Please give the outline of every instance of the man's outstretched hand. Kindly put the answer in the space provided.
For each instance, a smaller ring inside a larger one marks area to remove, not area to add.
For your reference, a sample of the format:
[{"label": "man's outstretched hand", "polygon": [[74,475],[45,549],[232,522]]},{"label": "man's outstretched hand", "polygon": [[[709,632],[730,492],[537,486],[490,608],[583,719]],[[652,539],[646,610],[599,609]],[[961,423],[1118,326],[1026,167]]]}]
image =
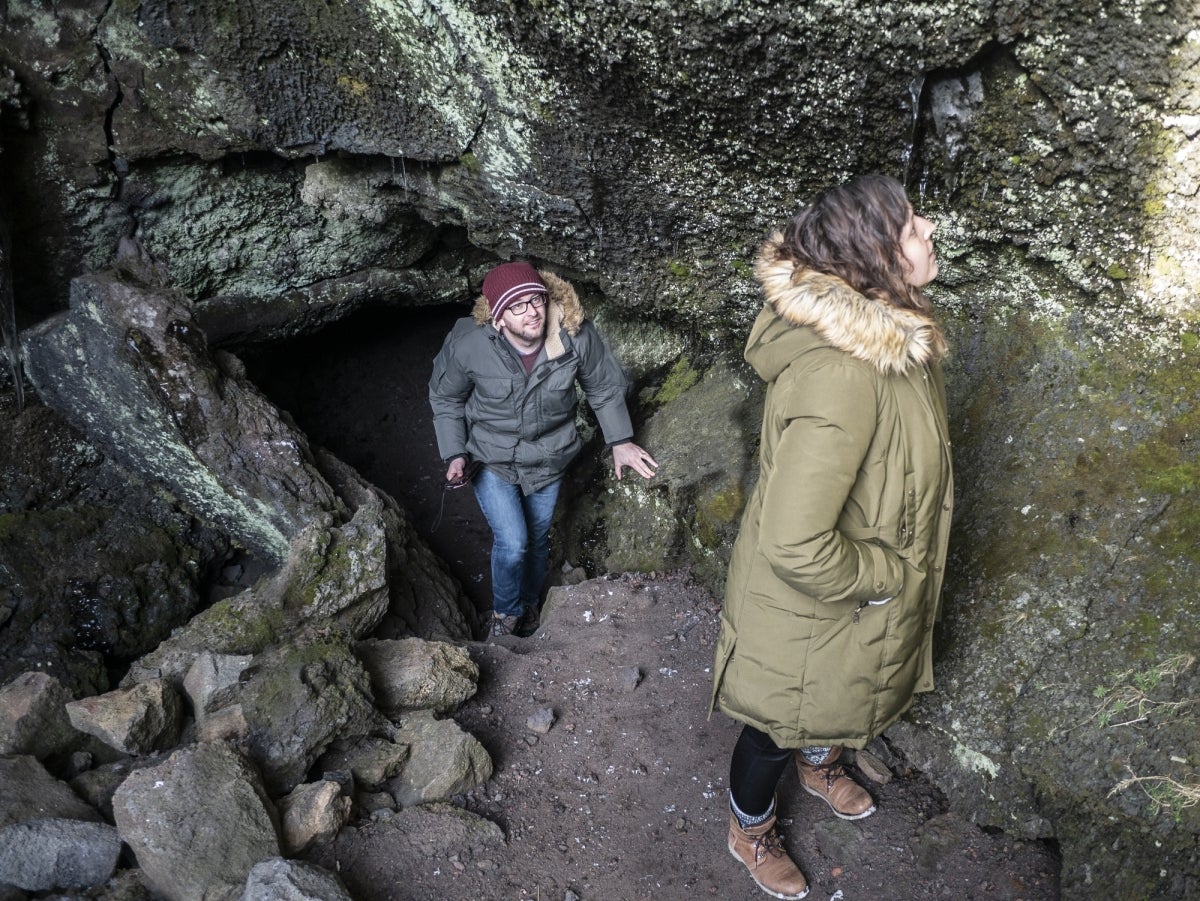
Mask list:
[{"label": "man's outstretched hand", "polygon": [[658,464],[645,450],[631,441],[616,445],[612,448],[614,464],[617,478],[621,480],[623,468],[628,467],[647,479],[653,477]]}]

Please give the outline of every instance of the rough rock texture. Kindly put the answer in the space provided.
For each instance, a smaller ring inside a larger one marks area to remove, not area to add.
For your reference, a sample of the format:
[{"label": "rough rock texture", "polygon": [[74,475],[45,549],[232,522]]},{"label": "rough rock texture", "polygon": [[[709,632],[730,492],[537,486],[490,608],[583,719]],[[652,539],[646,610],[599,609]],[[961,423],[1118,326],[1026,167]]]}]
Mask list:
[{"label": "rough rock texture", "polygon": [[121,839],[131,847],[146,881],[156,894],[172,901],[199,901],[243,885],[252,867],[260,861],[280,855],[276,814],[255,768],[226,744],[202,744],[177,751],[160,765],[136,771],[129,777],[114,796],[114,817]]},{"label": "rough rock texture", "polygon": [[443,799],[481,785],[491,777],[493,766],[491,758],[480,742],[450,719],[436,720],[428,712],[419,712],[403,718],[394,740],[410,745],[410,754],[400,773],[386,784],[386,788],[402,807]]},{"label": "rough rock texture", "polygon": [[125,682],[164,677],[180,685],[197,660],[205,653],[240,656],[253,655],[277,643],[339,625],[355,638],[369,632],[387,611],[386,540],[377,509],[363,508],[344,526],[333,527],[325,516],[315,521],[293,541],[283,565],[241,593],[210,606],[132,666]]},{"label": "rough rock texture", "polygon": [[116,791],[133,770],[145,766],[157,765],[162,760],[152,757],[127,758],[113,762],[99,765],[80,773],[70,780],[69,785],[78,795],[102,814],[106,820],[113,821],[112,800]]},{"label": "rough rock texture", "polygon": [[29,672],[20,675],[0,688],[0,755],[30,755],[43,760],[46,756],[69,749],[79,739],[71,725],[64,706],[71,700],[71,696],[57,679],[45,673]]},{"label": "rough rock texture", "polygon": [[253,661],[253,655],[214,654],[203,650],[196,658],[183,679],[183,687],[191,703],[193,715],[197,722],[202,722],[210,710],[210,704],[214,707],[222,706],[222,701],[239,682],[241,674]]},{"label": "rough rock texture", "polygon": [[353,800],[345,794],[343,788],[337,781],[322,780],[318,782],[301,784],[287,795],[277,800],[277,806],[280,813],[283,850],[288,856],[297,856],[314,843],[331,841],[349,820]]},{"label": "rough rock texture", "polygon": [[[1197,460],[1197,211],[1200,32],[1195,5],[1178,0],[910,3],[631,2],[437,0],[420,8],[382,2],[351,10],[306,0],[233,9],[217,2],[12,3],[3,22],[3,151],[10,175],[1,197],[14,234],[14,290],[27,317],[63,309],[68,279],[110,261],[120,237],[132,233],[165,264],[215,336],[239,340],[304,331],[359,303],[467,299],[490,259],[524,254],[576,276],[630,322],[658,318],[667,338],[641,350],[647,381],[664,385],[684,343],[695,356],[736,348],[759,301],[748,271],[755,244],[814,189],[856,170],[881,169],[905,178],[916,203],[937,219],[943,272],[934,296],[948,317],[956,355],[949,370],[960,506],[939,659],[939,694],[915,708],[911,743],[969,816],[993,826],[1057,838],[1064,849],[1064,892],[1175,898],[1198,892],[1195,720],[1196,667],[1186,659],[1200,645]],[[633,566],[641,546],[678,549],[718,572],[732,520],[729,488],[747,483],[744,448],[707,487],[664,472],[660,486],[629,490],[580,541],[611,540],[589,558]],[[42,553],[68,557],[101,516],[42,517]],[[255,537],[283,557],[274,508],[251,522]],[[151,439],[177,426],[159,415]],[[734,421],[753,422],[753,408],[731,412]]]},{"label": "rough rock texture", "polygon": [[430,709],[437,713],[447,713],[475,694],[479,677],[478,667],[463,648],[441,642],[429,642],[416,638],[397,640],[370,640],[359,643],[353,648],[369,675],[376,703],[385,713],[398,713],[407,709]]},{"label": "rough rock texture", "polygon": [[[259,766],[265,784],[273,796],[287,793],[303,782],[311,765],[334,740],[355,738],[372,732],[389,731],[389,723],[373,708],[367,675],[346,644],[329,640],[284,646],[257,656],[229,706],[236,706],[245,725],[244,744],[248,756]],[[211,711],[215,718],[221,711]]]},{"label": "rough rock texture", "polygon": [[[650,482],[627,477],[603,493],[565,510],[559,527],[568,559],[586,562],[601,570],[650,572],[690,562],[696,575],[719,592],[744,504],[757,473],[757,461],[753,454],[761,421],[761,384],[743,362],[721,357],[701,372],[684,356],[675,365],[645,405],[648,415],[638,439],[653,451],[660,470]],[[604,549],[602,559],[596,559],[596,547]]]},{"label": "rough rock texture", "polygon": [[67,784],[53,777],[35,757],[21,755],[17,756],[0,756],[0,782],[5,788],[0,794],[0,826],[40,819],[59,818],[93,822],[101,819],[99,813],[75,794]]},{"label": "rough rock texture", "polygon": [[139,755],[173,746],[179,740],[182,724],[182,702],[177,691],[168,682],[158,679],[139,683],[128,689],[123,689],[70,702],[65,707],[73,727],[95,737],[116,750],[126,754]]},{"label": "rough rock texture", "polygon": [[[381,519],[386,541],[386,579],[390,600],[378,633],[387,637],[410,635],[428,639],[462,640],[471,638],[472,609],[461,588],[449,574],[445,564],[435,556],[413,527],[409,517],[387,494],[371,486],[351,467],[329,453],[317,450],[316,458],[323,474],[344,501],[356,514],[364,508]],[[349,634],[363,635],[365,630],[342,629]]]},{"label": "rough rock texture", "polygon": [[49,818],[13,824],[0,829],[0,883],[7,883],[29,891],[43,891],[100,885],[106,882],[114,873],[121,844],[115,829],[108,824],[57,818]]},{"label": "rough rock texture", "polygon": [[29,392],[24,410],[17,414],[12,390],[0,390],[0,597],[0,680],[6,681],[28,670],[53,674],[75,697],[106,691],[111,687],[105,662],[136,657],[165,639],[172,629],[186,622],[202,602],[205,586],[230,550],[229,539],[185,510],[174,499],[105,456],[100,449]]},{"label": "rough rock texture", "polygon": [[382,783],[396,775],[403,767],[410,754],[410,745],[380,738],[366,737],[356,741],[336,743],[318,762],[318,768],[323,772],[349,772],[353,777],[353,784],[357,790],[371,792],[376,791]]},{"label": "rough rock texture", "polygon": [[307,443],[243,377],[236,357],[211,356],[182,295],[110,273],[74,280],[71,311],[34,327],[25,337],[28,370],[40,395],[93,437],[102,437],[106,450],[129,467],[172,487],[201,515],[220,526],[244,546],[278,562],[286,557],[289,543],[310,522],[337,509],[336,497],[313,467]]},{"label": "rough rock texture", "polygon": [[240,901],[351,901],[351,897],[338,877],[332,873],[314,864],[280,858],[276,858],[257,863],[250,872]]}]

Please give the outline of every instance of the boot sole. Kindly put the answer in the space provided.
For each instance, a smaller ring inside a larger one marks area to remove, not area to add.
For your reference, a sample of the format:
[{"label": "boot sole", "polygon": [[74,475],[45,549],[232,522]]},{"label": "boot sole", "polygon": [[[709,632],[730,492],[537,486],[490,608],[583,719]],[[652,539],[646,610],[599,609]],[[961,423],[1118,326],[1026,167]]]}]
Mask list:
[{"label": "boot sole", "polygon": [[800,784],[803,789],[811,795],[824,801],[835,815],[844,820],[854,821],[863,819],[873,814],[877,808],[874,804],[864,812],[857,814],[846,814],[837,810],[827,796],[818,791],[811,788],[800,779]]},{"label": "boot sole", "polygon": [[784,894],[776,892],[764,886],[754,875],[753,871],[749,870],[745,863],[732,847],[727,845],[727,850],[734,859],[745,868],[758,888],[765,893],[777,899],[784,899],[784,901],[797,901],[807,897],[811,890],[811,886],[807,886],[804,891],[798,894]]}]

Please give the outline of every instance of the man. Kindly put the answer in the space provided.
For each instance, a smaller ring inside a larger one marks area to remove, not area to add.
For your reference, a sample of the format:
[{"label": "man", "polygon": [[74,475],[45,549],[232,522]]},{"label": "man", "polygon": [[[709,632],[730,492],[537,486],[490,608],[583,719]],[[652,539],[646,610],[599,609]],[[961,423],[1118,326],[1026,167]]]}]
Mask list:
[{"label": "man", "polygon": [[448,466],[445,479],[454,484],[470,477],[477,499],[493,533],[492,562],[493,608],[490,635],[527,634],[536,626],[541,589],[547,567],[550,527],[564,471],[583,445],[575,427],[578,379],[611,450],[618,480],[626,467],[649,479],[658,463],[631,440],[633,432],[625,400],[628,385],[621,366],[585,314],[575,291],[565,280],[523,261],[499,264],[487,274],[472,317],[457,321],[434,362],[429,394],[439,452]]}]

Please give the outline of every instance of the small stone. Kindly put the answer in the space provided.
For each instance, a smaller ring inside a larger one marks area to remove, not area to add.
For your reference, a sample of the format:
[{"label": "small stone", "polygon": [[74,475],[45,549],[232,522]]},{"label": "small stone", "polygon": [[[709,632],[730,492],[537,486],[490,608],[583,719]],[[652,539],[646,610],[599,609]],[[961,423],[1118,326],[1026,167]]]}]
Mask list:
[{"label": "small stone", "polygon": [[523,738],[527,744],[532,747],[537,745],[539,741],[539,737],[536,735],[527,735]]},{"label": "small stone", "polygon": [[380,791],[378,792],[360,792],[355,799],[357,806],[365,813],[372,815],[381,810],[395,810],[396,802],[394,798],[389,792]]},{"label": "small stone", "polygon": [[581,901],[580,896],[571,890],[567,889],[565,893],[563,901]]},{"label": "small stone", "polygon": [[627,692],[631,692],[639,685],[642,678],[641,670],[637,666],[621,667],[618,672],[621,687]]},{"label": "small stone", "polygon": [[549,732],[555,720],[555,715],[552,708],[544,707],[533,713],[527,720],[527,727],[530,731],[541,734],[545,734]]},{"label": "small stone", "polygon": [[881,760],[869,751],[861,750],[855,754],[857,767],[866,777],[876,783],[881,785],[889,783],[892,778],[891,772]]},{"label": "small stone", "polygon": [[903,765],[885,741],[881,738],[877,737],[867,746],[866,750],[880,760],[881,760],[886,767],[894,772]]},{"label": "small stone", "polygon": [[675,820],[674,827],[677,832],[686,832],[688,824],[685,818],[680,817]]}]

